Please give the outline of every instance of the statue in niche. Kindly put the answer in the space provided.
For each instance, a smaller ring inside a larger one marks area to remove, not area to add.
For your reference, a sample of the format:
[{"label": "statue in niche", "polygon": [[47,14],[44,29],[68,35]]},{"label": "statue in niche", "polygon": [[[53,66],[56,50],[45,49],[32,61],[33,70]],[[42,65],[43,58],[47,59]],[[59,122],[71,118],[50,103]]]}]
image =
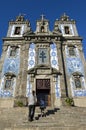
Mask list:
[{"label": "statue in niche", "polygon": [[58,25],[55,25],[54,29],[53,34],[61,34],[61,30],[60,30]]}]

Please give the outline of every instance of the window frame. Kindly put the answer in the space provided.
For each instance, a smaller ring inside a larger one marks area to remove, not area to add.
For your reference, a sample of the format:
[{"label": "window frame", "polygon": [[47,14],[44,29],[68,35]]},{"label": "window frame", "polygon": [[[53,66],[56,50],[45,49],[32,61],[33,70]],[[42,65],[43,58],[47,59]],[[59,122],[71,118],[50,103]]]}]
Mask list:
[{"label": "window frame", "polygon": [[68,26],[64,26],[64,31],[66,35],[70,35],[70,27]]},{"label": "window frame", "polygon": [[[10,90],[12,88],[12,84],[14,76],[9,74],[5,76],[5,80],[4,89],[6,90]],[[7,81],[9,82],[10,80],[10,86],[8,86],[6,85]]]},{"label": "window frame", "polygon": [[[76,90],[77,89],[81,89],[82,87],[81,79],[80,76],[74,76],[74,81]],[[76,82],[77,84],[77,82],[81,85],[77,86]]]},{"label": "window frame", "polygon": [[10,52],[9,57],[16,57],[17,55],[17,50],[20,48],[17,46],[11,46],[10,48]]},{"label": "window frame", "polygon": [[[70,56],[76,56],[75,47],[73,46],[68,46],[69,57]],[[71,52],[72,52],[72,53],[71,54]]]},{"label": "window frame", "polygon": [[20,35],[21,33],[21,27],[20,26],[16,26],[14,30],[14,35]]}]

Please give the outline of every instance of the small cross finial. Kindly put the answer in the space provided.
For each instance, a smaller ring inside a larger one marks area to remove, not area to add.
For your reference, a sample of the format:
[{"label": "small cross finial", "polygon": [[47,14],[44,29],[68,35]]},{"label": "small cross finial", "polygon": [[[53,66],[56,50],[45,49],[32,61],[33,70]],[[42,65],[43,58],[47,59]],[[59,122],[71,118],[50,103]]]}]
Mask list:
[{"label": "small cross finial", "polygon": [[44,20],[44,16],[46,16],[42,14],[41,17],[42,20]]}]

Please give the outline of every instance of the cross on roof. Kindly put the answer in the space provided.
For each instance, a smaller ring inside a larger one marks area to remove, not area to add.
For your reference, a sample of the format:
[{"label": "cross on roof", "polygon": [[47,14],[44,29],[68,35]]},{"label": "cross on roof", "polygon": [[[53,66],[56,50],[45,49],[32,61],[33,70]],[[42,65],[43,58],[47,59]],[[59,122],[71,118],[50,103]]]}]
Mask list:
[{"label": "cross on roof", "polygon": [[42,14],[41,17],[42,20],[44,20],[44,16],[46,16]]}]

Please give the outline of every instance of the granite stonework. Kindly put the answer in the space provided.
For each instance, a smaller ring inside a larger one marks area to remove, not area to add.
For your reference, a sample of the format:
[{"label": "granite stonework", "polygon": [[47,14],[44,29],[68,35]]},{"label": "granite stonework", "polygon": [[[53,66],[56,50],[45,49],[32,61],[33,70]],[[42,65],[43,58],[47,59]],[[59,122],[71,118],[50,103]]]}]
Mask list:
[{"label": "granite stonework", "polygon": [[11,106],[13,106],[13,101],[17,100],[26,101],[33,89],[34,90],[36,91],[37,98],[39,103],[40,98],[42,97],[46,103],[47,106],[52,106],[54,107],[61,106],[64,104],[63,102],[65,98],[73,98],[76,106],[86,107],[86,103],[82,102],[86,100],[86,64],[83,52],[82,39],[78,34],[75,21],[70,19],[66,14],[65,14],[61,16],[59,20],[55,20],[53,31],[50,31],[49,26],[49,21],[43,17],[38,20],[37,21],[37,26],[35,31],[32,31],[30,21],[25,20],[24,16],[19,15],[14,21],[10,21],[7,33],[7,35],[3,40],[3,49],[0,62],[0,101],[2,105],[2,102],[11,102]]}]

